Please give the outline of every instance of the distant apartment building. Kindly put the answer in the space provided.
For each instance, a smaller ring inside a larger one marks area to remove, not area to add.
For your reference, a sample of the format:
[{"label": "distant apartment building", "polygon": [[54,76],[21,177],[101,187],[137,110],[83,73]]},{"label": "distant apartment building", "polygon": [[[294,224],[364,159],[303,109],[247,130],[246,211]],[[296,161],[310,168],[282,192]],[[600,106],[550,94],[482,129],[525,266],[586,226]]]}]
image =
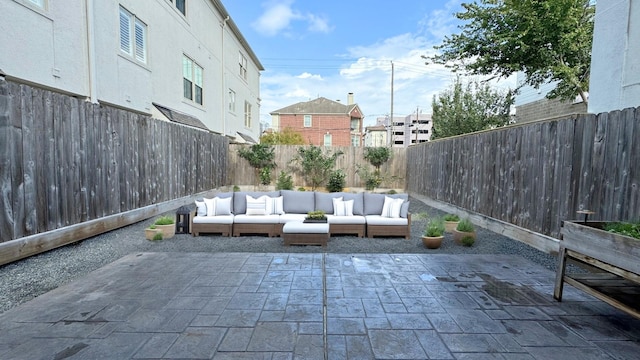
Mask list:
[{"label": "distant apartment building", "polygon": [[339,101],[335,101],[322,97],[306,102],[300,102],[271,112],[273,131],[280,131],[289,128],[301,134],[308,144],[319,146],[349,146],[360,147],[363,143],[363,114],[359,107],[353,100],[353,93],[349,93],[346,105]]},{"label": "distant apartment building", "polygon": [[[433,122],[430,114],[414,114],[416,113],[402,117],[394,116],[392,124],[389,125],[389,117],[378,117],[376,120],[376,125],[371,127],[367,127],[368,130],[365,136],[367,146],[380,146],[407,147],[410,145],[430,141],[433,127]],[[383,137],[387,141],[383,145],[377,145]],[[381,132],[384,128],[385,133],[384,137]]]},{"label": "distant apartment building", "polygon": [[95,103],[103,103],[225,135],[231,138],[258,139],[260,134],[259,113],[260,102],[259,81],[263,67],[220,0],[129,0],[107,1],[81,0],[1,0],[0,5],[2,16],[0,23],[0,68],[8,80],[26,83],[83,98]]}]

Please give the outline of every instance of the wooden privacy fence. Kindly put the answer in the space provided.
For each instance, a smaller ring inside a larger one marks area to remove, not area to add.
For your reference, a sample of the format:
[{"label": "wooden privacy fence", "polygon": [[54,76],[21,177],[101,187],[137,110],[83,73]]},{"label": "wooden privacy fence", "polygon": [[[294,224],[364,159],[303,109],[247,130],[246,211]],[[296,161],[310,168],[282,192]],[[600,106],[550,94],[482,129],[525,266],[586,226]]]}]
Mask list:
[{"label": "wooden privacy fence", "polygon": [[69,96],[0,79],[0,243],[141,208],[216,188],[226,184],[228,140],[223,137],[108,106],[94,104]]},{"label": "wooden privacy fence", "polygon": [[[322,147],[326,154],[342,151],[344,155],[338,156],[335,169],[342,169],[346,174],[346,187],[350,188],[354,187],[358,188],[365,187],[364,181],[356,174],[357,165],[367,166],[374,169],[364,158],[364,147]],[[274,148],[276,167],[272,173],[272,184],[276,184],[277,178],[282,170],[292,175],[294,187],[305,186],[304,178],[291,161],[298,155],[298,149],[302,147],[309,147],[302,145],[276,145]],[[254,170],[247,161],[238,155],[238,149],[249,145],[230,144],[228,153],[229,157],[228,161],[230,165],[228,181],[228,185],[257,185],[258,181]],[[381,184],[380,188],[405,189],[406,171],[406,148],[392,148],[392,158],[380,168],[382,173],[393,175],[394,179]]]},{"label": "wooden privacy fence", "polygon": [[590,220],[640,220],[640,108],[629,109],[596,115],[576,115],[569,118],[532,123],[430,142],[410,147],[407,154],[407,162],[411,165],[407,174],[407,187],[409,192],[413,192],[540,233],[558,238],[562,220],[579,218],[575,211],[583,209],[595,211]]}]

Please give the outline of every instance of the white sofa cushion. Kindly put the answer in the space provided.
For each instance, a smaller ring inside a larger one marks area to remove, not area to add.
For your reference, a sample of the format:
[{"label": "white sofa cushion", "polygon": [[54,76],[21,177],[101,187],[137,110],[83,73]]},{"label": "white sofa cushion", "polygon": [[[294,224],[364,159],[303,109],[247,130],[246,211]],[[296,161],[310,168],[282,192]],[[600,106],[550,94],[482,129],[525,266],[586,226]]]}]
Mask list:
[{"label": "white sofa cushion", "polygon": [[334,211],[333,215],[338,216],[353,216],[353,205],[354,201],[352,200],[347,201],[343,201],[342,198],[335,198],[337,199],[333,199]]},{"label": "white sofa cushion", "polygon": [[268,197],[266,200],[266,213],[267,215],[274,214],[279,215],[284,214],[283,200],[283,196],[278,196],[280,197]]},{"label": "white sofa cushion", "polygon": [[329,225],[326,223],[305,223],[294,221],[284,224],[282,232],[285,233],[291,233],[314,234],[329,234]]},{"label": "white sofa cushion", "polygon": [[196,200],[195,202],[196,208],[196,216],[200,217],[207,216],[207,207],[204,201],[200,201]]},{"label": "white sofa cushion", "polygon": [[327,215],[327,217],[328,223],[333,224],[365,224],[366,220],[364,216],[355,215],[351,216],[343,216]]},{"label": "white sofa cushion", "polygon": [[367,225],[408,225],[408,218],[397,217],[399,218],[384,217],[380,215],[365,215]]},{"label": "white sofa cushion", "polygon": [[396,199],[389,197],[385,196],[383,207],[380,215],[384,217],[396,218],[400,217],[401,208],[404,201],[403,199]]},{"label": "white sofa cushion", "polygon": [[307,215],[305,214],[300,214],[286,213],[279,216],[279,223],[285,224],[285,223],[293,221],[296,221],[303,222]]},{"label": "white sofa cushion", "polygon": [[265,195],[255,198],[249,195],[246,195],[246,215],[267,215],[267,200],[269,197]]},{"label": "white sofa cushion", "polygon": [[219,216],[197,216],[193,218],[193,223],[208,224],[232,224],[234,221],[234,216],[232,215],[221,215]]},{"label": "white sofa cushion", "polygon": [[259,216],[251,215],[242,214],[234,216],[234,223],[238,223],[249,224],[253,223],[258,224],[275,224],[279,223],[279,215],[267,215]]}]

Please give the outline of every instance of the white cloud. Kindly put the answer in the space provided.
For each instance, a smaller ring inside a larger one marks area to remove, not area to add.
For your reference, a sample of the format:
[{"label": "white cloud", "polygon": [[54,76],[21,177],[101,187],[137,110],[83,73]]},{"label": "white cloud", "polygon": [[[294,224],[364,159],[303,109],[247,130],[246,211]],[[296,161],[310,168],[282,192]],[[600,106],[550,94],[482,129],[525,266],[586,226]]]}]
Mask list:
[{"label": "white cloud", "polygon": [[316,75],[306,72],[303,73],[297,76],[297,78],[302,79],[314,79],[321,80],[323,79],[321,75],[315,74]]},{"label": "white cloud", "polygon": [[294,22],[299,21],[307,22],[307,30],[311,32],[329,33],[334,29],[329,24],[329,20],[324,16],[309,13],[303,14],[293,8],[294,0],[285,0],[275,1],[276,0],[263,4],[265,10],[261,16],[251,25],[257,32],[266,36],[275,36],[282,33],[289,36],[292,34],[286,32],[292,27]]}]

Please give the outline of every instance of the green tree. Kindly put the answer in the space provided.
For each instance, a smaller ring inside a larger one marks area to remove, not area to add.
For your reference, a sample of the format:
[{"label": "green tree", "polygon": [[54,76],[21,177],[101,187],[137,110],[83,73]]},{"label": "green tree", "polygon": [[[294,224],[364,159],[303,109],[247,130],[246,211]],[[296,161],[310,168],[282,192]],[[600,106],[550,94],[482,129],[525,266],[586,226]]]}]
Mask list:
[{"label": "green tree", "polygon": [[510,107],[513,103],[513,94],[509,91],[502,91],[493,90],[488,84],[475,81],[468,82],[465,86],[459,76],[452,86],[433,98],[432,105],[433,132],[432,139],[442,138],[503,126],[508,124],[510,120]]},{"label": "green tree", "polygon": [[312,145],[307,148],[302,147],[298,149],[298,155],[292,160],[300,165],[300,171],[304,178],[306,183],[310,185],[314,191],[327,182],[335,166],[337,157],[344,154],[340,151],[324,155],[322,148]]},{"label": "green tree", "polygon": [[301,133],[296,132],[296,131],[289,127],[286,127],[283,131],[279,132],[274,132],[263,135],[260,138],[260,143],[264,144],[277,145],[303,145],[306,143]]},{"label": "green tree", "polygon": [[455,70],[464,70],[471,75],[491,75],[495,77],[506,77],[521,70],[525,76],[525,83],[535,87],[544,83],[558,81],[557,87],[546,96],[550,98],[573,99],[578,93],[587,104],[586,92],[588,89],[594,19],[594,8],[589,0],[480,0],[462,4],[465,10],[454,15],[467,23],[460,26],[461,33],[445,37],[442,44],[434,48],[440,53],[428,59],[434,62],[447,65]]},{"label": "green tree", "polygon": [[255,169],[256,175],[262,185],[268,185],[271,181],[271,171],[276,165],[274,161],[275,157],[274,149],[271,145],[263,144],[254,144],[248,149],[243,147],[238,150],[239,156],[247,160],[251,166]]},{"label": "green tree", "polygon": [[388,147],[366,147],[364,150],[364,159],[368,161],[372,165],[376,168],[376,172],[380,174],[380,167],[390,159],[392,155],[391,149]]}]

